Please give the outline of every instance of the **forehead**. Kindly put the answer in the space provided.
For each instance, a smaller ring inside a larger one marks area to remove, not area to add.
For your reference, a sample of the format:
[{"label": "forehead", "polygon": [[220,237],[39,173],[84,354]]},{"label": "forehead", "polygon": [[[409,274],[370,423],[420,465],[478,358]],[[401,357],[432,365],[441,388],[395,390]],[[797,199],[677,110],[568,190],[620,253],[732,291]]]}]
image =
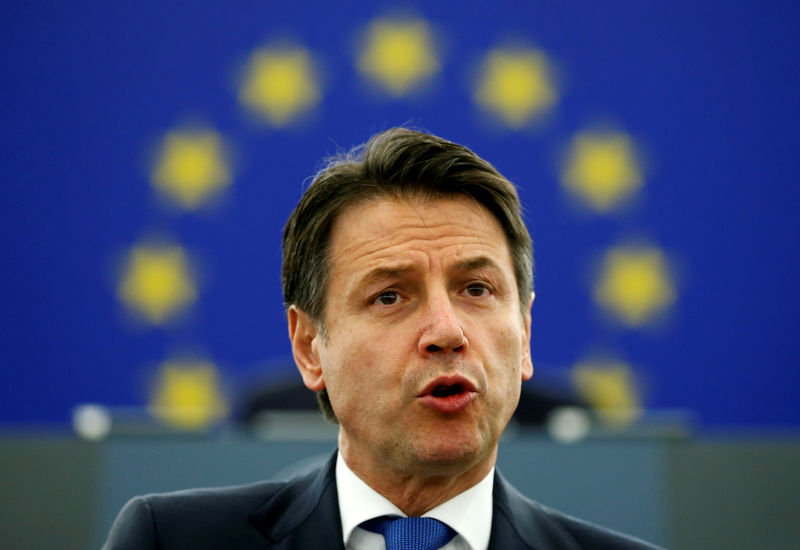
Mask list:
[{"label": "forehead", "polygon": [[331,239],[332,275],[350,273],[391,261],[419,263],[428,268],[432,267],[431,262],[468,259],[472,256],[489,256],[503,267],[511,268],[511,259],[505,235],[498,221],[488,209],[469,197],[460,196],[436,199],[410,199],[380,198],[350,206],[340,214],[334,224]]}]

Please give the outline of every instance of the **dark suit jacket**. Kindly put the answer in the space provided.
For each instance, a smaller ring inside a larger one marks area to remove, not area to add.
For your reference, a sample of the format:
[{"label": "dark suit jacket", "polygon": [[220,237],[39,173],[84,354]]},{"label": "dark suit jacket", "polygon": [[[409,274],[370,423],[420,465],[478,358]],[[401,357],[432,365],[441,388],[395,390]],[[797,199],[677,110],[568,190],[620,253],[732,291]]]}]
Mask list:
[{"label": "dark suit jacket", "polygon": [[[226,549],[249,550],[263,549],[302,550],[342,548],[342,534],[335,479],[335,454],[326,463],[287,481],[259,483],[236,487],[192,490],[136,497],[122,509],[112,528],[103,550],[219,550]],[[497,473],[494,485],[494,508],[489,550],[533,549],[540,550],[656,550],[656,546],[585,522],[545,507],[524,497]]]}]

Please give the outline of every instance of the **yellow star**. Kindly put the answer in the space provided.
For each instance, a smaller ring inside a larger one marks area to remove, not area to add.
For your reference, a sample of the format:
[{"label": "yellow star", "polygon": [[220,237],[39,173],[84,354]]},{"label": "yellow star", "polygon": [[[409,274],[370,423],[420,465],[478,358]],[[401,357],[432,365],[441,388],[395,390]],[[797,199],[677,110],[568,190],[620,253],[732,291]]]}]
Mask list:
[{"label": "yellow star", "polygon": [[574,138],[569,151],[566,164],[562,174],[562,184],[594,210],[601,213],[608,212],[642,186],[642,176],[633,145],[629,137],[622,133],[594,133],[588,132],[579,134]]},{"label": "yellow star", "polygon": [[213,363],[200,360],[191,360],[187,361],[166,361],[160,368],[149,406],[151,413],[165,423],[177,428],[195,430],[207,427],[227,414],[228,408],[226,400],[220,387],[217,371]]},{"label": "yellow star", "polygon": [[379,18],[372,22],[367,31],[363,52],[358,59],[357,67],[360,72],[377,83],[393,96],[400,97],[408,93],[438,71],[440,67],[430,28],[427,22],[421,19],[395,19]]},{"label": "yellow star", "polygon": [[190,210],[195,209],[231,183],[231,176],[222,141],[218,133],[211,131],[172,131],[167,133],[151,177],[151,183],[167,197],[184,209]]},{"label": "yellow star", "polygon": [[639,395],[631,368],[623,362],[611,360],[588,360],[577,363],[572,370],[572,378],[579,392],[596,411],[600,417],[608,423],[620,427],[627,425],[636,420],[642,414],[642,409]]},{"label": "yellow star", "polygon": [[676,297],[675,288],[670,276],[666,260],[660,250],[650,247],[615,247],[608,251],[604,259],[600,275],[595,285],[593,294],[595,301],[628,326],[638,327],[651,320],[673,303]]},{"label": "yellow star", "polygon": [[497,117],[508,126],[515,129],[520,128],[557,102],[557,92],[551,78],[549,64],[544,54],[540,51],[532,49],[494,49],[486,56],[474,95],[475,101]]},{"label": "yellow star", "polygon": [[141,245],[133,248],[128,256],[122,277],[118,287],[118,296],[128,308],[153,324],[161,324],[194,301],[196,294],[195,284],[190,274],[189,262],[183,250],[177,246],[153,245]]},{"label": "yellow star", "polygon": [[268,124],[278,127],[285,126],[315,105],[321,97],[318,81],[311,56],[306,49],[298,47],[278,47],[257,49],[250,58],[245,72],[245,76],[239,92],[239,100]]}]

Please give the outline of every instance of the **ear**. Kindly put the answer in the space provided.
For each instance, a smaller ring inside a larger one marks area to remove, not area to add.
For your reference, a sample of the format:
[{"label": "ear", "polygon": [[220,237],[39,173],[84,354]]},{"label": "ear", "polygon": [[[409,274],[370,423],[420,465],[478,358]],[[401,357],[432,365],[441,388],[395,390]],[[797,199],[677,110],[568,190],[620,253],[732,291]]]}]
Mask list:
[{"label": "ear", "polygon": [[325,386],[318,349],[322,337],[316,323],[302,310],[292,304],[287,313],[288,325],[294,360],[306,386],[313,391],[322,391]]},{"label": "ear", "polygon": [[531,335],[532,313],[532,307],[535,295],[532,291],[529,303],[526,309],[526,313],[523,319],[525,333],[522,352],[522,381],[529,380],[533,375],[533,367],[531,353]]}]

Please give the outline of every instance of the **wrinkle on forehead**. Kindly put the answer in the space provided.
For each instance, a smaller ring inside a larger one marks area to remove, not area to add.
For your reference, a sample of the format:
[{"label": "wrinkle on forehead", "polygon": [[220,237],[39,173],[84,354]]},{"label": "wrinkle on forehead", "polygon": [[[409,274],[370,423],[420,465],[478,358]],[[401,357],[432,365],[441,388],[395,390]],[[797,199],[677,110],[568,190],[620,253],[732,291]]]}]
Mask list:
[{"label": "wrinkle on forehead", "polygon": [[[504,237],[499,223],[489,211],[471,198],[458,196],[450,198],[409,200],[390,198],[377,199],[356,205],[341,213],[334,226],[332,248],[335,256],[366,257],[381,251],[390,256],[393,249],[401,247],[405,250],[435,250],[446,252],[455,247],[457,256],[459,248],[470,244],[494,246],[492,239],[476,231],[468,217],[463,219],[439,219],[440,211],[434,210],[438,205],[455,203],[467,208],[475,215],[497,228]],[[392,221],[379,219],[374,227],[367,226],[365,219],[353,220],[352,216],[365,207],[377,209],[391,209],[393,214],[402,213],[402,218],[393,217]],[[441,241],[441,246],[436,246],[437,241]]]}]

